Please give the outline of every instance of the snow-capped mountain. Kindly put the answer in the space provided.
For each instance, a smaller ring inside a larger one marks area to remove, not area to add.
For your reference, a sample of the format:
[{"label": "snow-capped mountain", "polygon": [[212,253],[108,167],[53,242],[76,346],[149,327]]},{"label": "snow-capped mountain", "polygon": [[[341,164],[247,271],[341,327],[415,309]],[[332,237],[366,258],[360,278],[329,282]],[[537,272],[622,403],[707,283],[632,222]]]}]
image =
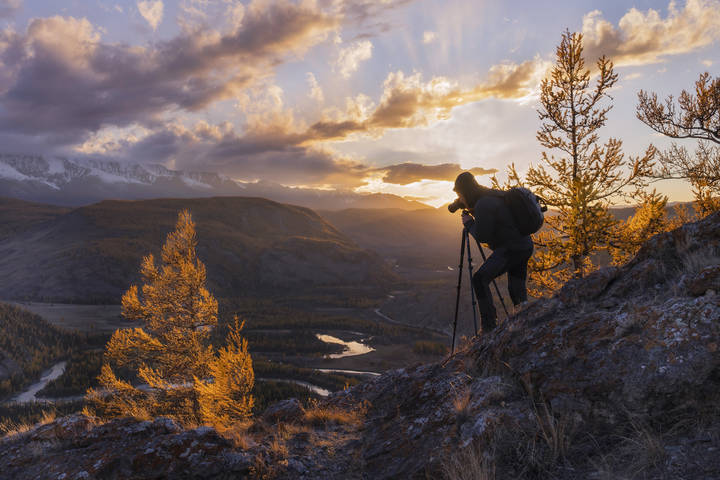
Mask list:
[{"label": "snow-capped mountain", "polygon": [[217,173],[173,171],[159,164],[145,164],[87,159],[74,159],[53,156],[0,154],[0,195],[34,201],[73,206],[86,204],[110,198],[119,199],[139,199],[163,197],[189,197],[246,194],[243,185]]},{"label": "snow-capped mountain", "polygon": [[124,184],[153,185],[162,180],[180,181],[193,188],[210,189],[229,184],[240,186],[228,178],[215,173],[174,171],[158,164],[144,164],[88,159],[70,159],[62,157],[49,157],[34,155],[16,155],[0,154],[0,179],[6,179],[41,183],[59,191],[66,185],[76,180],[97,179],[109,184]]},{"label": "snow-capped mountain", "polygon": [[156,198],[183,198],[221,196],[258,196],[285,203],[291,203],[317,209],[338,210],[346,208],[390,208],[413,209],[428,207],[422,204],[405,200],[398,196],[385,194],[361,194],[346,192],[292,188],[270,182],[245,183],[235,181],[221,174],[208,172],[190,172],[171,170],[160,164],[146,164],[90,159],[73,159],[56,156],[0,154],[0,196],[17,198],[22,200],[66,206],[80,206],[108,199],[134,200]]}]

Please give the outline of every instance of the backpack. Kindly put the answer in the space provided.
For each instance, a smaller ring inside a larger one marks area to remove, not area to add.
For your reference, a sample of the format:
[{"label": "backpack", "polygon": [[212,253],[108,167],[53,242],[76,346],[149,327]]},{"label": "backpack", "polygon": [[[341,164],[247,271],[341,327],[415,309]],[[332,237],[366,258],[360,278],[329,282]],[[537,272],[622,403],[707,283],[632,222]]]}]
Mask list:
[{"label": "backpack", "polygon": [[544,212],[547,211],[547,207],[542,199],[534,194],[529,189],[522,187],[513,187],[503,193],[503,200],[510,210],[516,225],[521,235],[529,235],[538,232],[544,223]]}]

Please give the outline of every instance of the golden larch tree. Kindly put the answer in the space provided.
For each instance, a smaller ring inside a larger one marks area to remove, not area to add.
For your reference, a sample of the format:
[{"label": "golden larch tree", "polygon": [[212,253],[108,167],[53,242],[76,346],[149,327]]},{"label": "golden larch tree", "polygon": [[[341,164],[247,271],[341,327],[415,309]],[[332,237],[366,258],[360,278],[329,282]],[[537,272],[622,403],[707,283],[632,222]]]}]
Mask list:
[{"label": "golden larch tree", "polygon": [[[162,248],[160,265],[156,265],[153,255],[146,256],[142,261],[141,274],[144,283],[140,292],[132,285],[122,298],[122,315],[129,320],[141,322],[141,327],[117,330],[108,342],[99,381],[100,389],[89,389],[87,398],[94,413],[104,417],[125,416],[151,417],[168,416],[186,424],[207,424],[222,426],[249,416],[253,405],[251,393],[254,382],[252,363],[245,340],[239,335],[242,325],[237,322],[230,328],[227,345],[216,352],[209,340],[211,331],[217,325],[218,303],[206,287],[206,268],[196,255],[197,242],[194,222],[186,209],[179,214],[175,231],[171,232]],[[130,380],[120,380],[113,369],[130,375]],[[217,412],[218,404],[224,409],[222,416]],[[136,388],[130,381],[145,384]]]},{"label": "golden larch tree", "polygon": [[655,174],[661,179],[683,179],[689,181],[695,198],[695,209],[698,216],[703,217],[720,209],[720,77],[713,78],[705,71],[696,82],[694,92],[682,91],[676,104],[672,95],[660,102],[656,93],[649,93],[641,90],[638,95],[637,117],[655,131],[673,139],[694,139],[698,141],[694,156],[683,146],[673,142],[670,148],[659,155],[659,168]]},{"label": "golden larch tree", "polygon": [[549,75],[541,82],[539,117],[542,123],[536,137],[545,150],[538,165],[530,165],[525,180],[521,180],[513,165],[509,169],[508,186],[520,184],[530,187],[545,201],[552,211],[546,215],[546,228],[533,237],[538,247],[529,264],[530,275],[534,286],[532,294],[536,296],[553,292],[571,278],[584,276],[595,268],[592,255],[607,248],[616,229],[616,220],[608,209],[632,188],[636,191],[647,186],[646,178],[652,170],[652,161],[655,151],[651,145],[641,157],[626,159],[623,153],[621,140],[610,138],[604,143],[600,143],[599,130],[607,123],[607,115],[612,107],[609,91],[616,84],[618,77],[614,72],[612,62],[604,56],[597,60],[594,85],[591,85],[591,71],[584,66],[582,34],[565,31],[556,50],[556,62]]},{"label": "golden larch tree", "polygon": [[616,224],[613,237],[609,245],[609,251],[614,265],[622,265],[631,259],[648,239],[657,234],[668,230],[675,225],[669,219],[667,213],[667,196],[661,195],[654,190],[648,193],[640,192],[640,204],[636,206],[634,214],[627,219]]}]

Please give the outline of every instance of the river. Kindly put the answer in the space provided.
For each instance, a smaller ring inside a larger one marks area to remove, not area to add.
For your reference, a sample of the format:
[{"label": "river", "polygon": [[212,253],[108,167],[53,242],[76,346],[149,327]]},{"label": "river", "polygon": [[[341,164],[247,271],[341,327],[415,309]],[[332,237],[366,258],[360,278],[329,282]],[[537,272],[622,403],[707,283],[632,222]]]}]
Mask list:
[{"label": "river", "polygon": [[375,349],[363,343],[355,341],[345,341],[339,338],[325,334],[316,334],[317,338],[326,343],[337,344],[343,345],[346,349],[340,353],[327,355],[326,358],[335,359],[364,354],[374,351]]},{"label": "river", "polygon": [[266,381],[283,382],[296,384],[304,387],[310,390],[319,395],[325,397],[332,393],[328,390],[313,384],[306,382],[298,380],[291,379],[269,378],[258,378],[257,381]]},{"label": "river", "polygon": [[43,373],[39,381],[33,384],[25,391],[14,397],[11,401],[19,403],[24,403],[36,401],[49,401],[44,399],[38,399],[35,395],[51,381],[61,376],[65,369],[67,363],[65,360],[54,365]]}]

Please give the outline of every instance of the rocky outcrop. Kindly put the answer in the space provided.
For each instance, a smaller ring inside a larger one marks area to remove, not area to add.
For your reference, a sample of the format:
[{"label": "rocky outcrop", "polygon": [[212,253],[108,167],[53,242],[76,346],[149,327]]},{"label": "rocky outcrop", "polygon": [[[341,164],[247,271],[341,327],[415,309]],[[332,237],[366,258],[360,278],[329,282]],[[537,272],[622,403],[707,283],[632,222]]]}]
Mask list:
[{"label": "rocky outcrop", "polygon": [[[62,421],[83,425],[82,417],[71,417],[4,440],[0,446],[0,472],[11,472],[14,478],[34,478],[34,472],[52,472],[53,478],[115,478],[102,466],[114,463],[126,478],[238,478],[247,477],[296,478],[493,478],[665,478],[698,479],[720,478],[720,300],[717,269],[720,264],[720,213],[701,221],[655,237],[626,266],[601,270],[584,279],[571,281],[553,298],[535,301],[489,334],[471,341],[445,362],[392,371],[353,388],[332,395],[320,405],[304,408],[291,401],[275,406],[245,432],[246,440],[230,442],[208,429],[182,430],[163,421],[147,422],[120,420],[97,426],[63,430]],[[46,431],[55,432],[47,449],[33,457]],[[44,470],[32,463],[41,456]]]}]

